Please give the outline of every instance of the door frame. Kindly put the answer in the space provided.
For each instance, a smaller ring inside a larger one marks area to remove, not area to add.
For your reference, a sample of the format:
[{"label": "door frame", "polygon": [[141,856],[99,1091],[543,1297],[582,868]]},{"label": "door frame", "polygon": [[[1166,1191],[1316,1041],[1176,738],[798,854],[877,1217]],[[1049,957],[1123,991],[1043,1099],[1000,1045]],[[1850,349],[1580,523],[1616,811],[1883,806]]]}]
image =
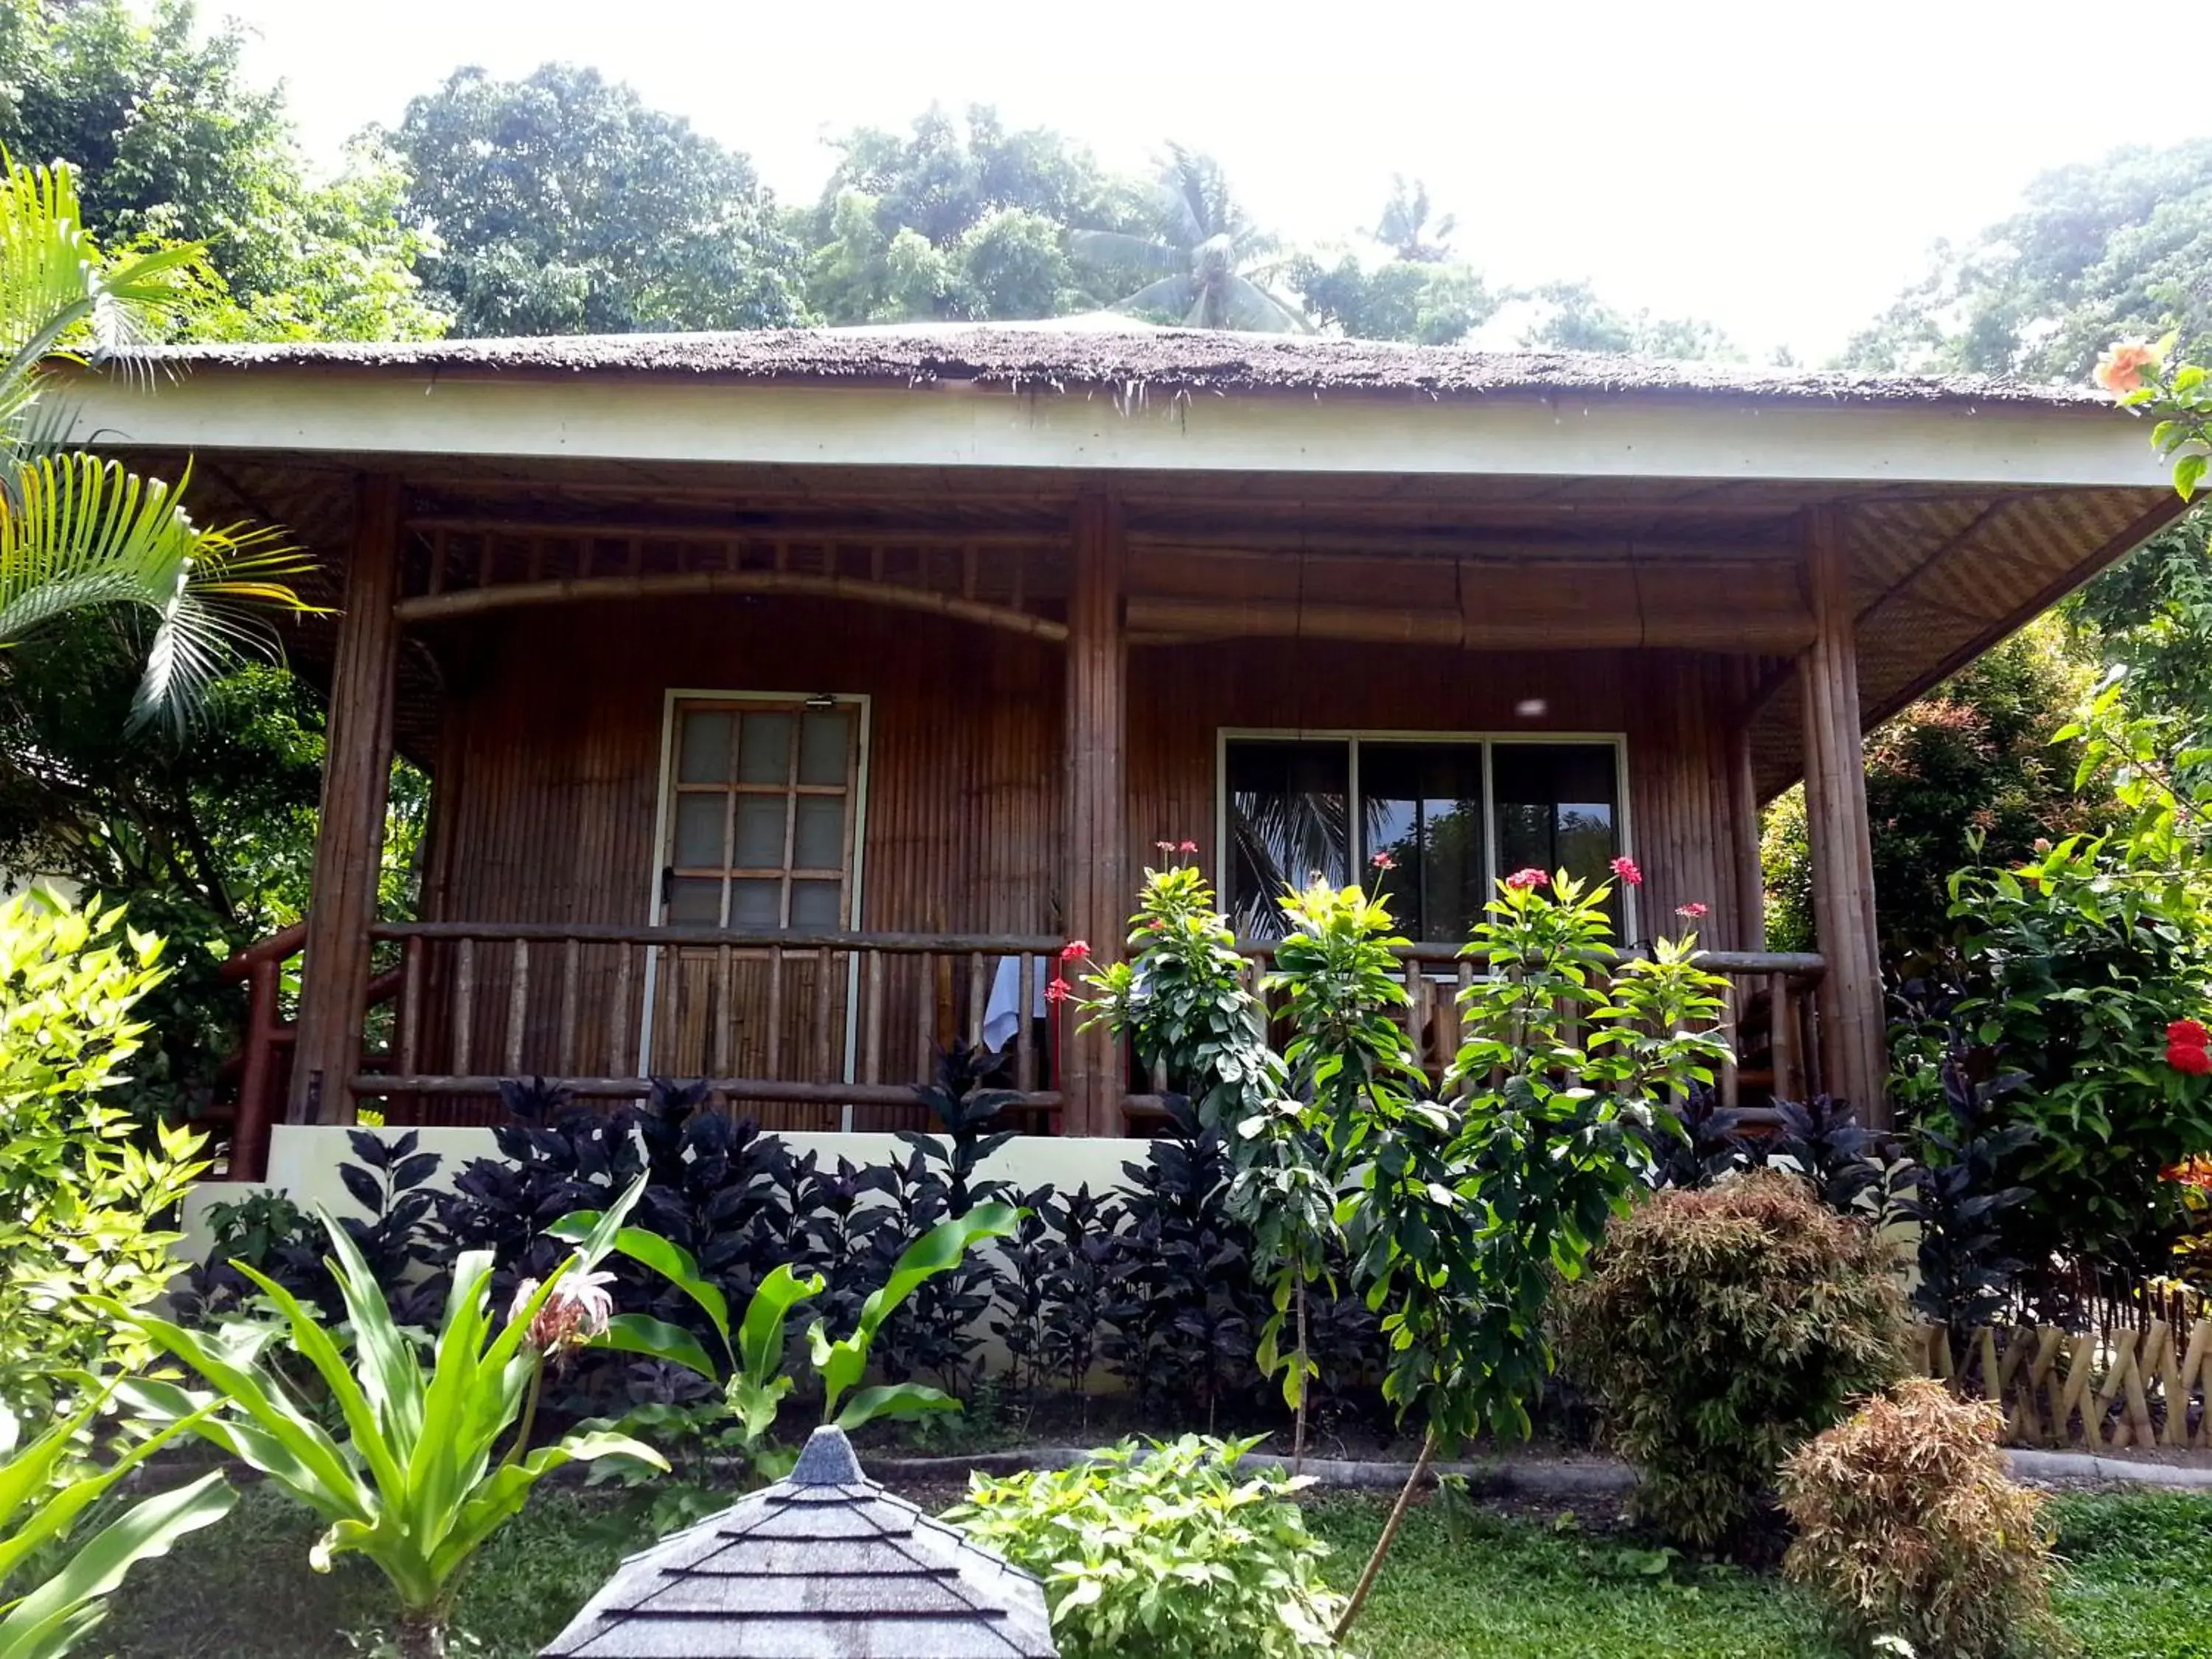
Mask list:
[{"label": "door frame", "polygon": [[[675,718],[678,704],[688,702],[785,703],[803,706],[810,700],[830,696],[835,704],[859,710],[858,752],[853,786],[852,851],[844,929],[859,932],[862,915],[866,837],[872,751],[872,695],[865,693],[668,687],[664,692],[655,788],[656,803],[647,883],[645,925],[661,926],[661,872],[672,809]],[[644,975],[636,1063],[638,1077],[650,1076],[658,959],[656,952]],[[848,1007],[842,1079],[830,1080],[852,1082],[856,1075],[858,1030],[849,1011],[858,1006],[860,964],[857,953],[848,953]],[[848,1101],[841,1110],[841,1128],[851,1131],[853,1106]]]}]

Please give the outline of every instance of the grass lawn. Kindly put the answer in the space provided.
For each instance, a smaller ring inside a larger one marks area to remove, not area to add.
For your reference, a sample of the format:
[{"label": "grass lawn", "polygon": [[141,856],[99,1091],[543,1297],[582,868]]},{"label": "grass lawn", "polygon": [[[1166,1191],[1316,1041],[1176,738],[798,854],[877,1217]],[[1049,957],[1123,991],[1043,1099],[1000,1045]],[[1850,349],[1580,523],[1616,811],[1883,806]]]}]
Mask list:
[{"label": "grass lawn", "polygon": [[[1413,1512],[1358,1633],[1358,1650],[1378,1659],[1840,1659],[1802,1600],[1777,1582],[1722,1569],[1682,1567],[1659,1555],[1565,1528],[1474,1514],[1455,1539],[1440,1510],[1425,1506]],[[128,1659],[318,1659],[357,1653],[343,1632],[373,1629],[386,1607],[381,1579],[357,1559],[319,1578],[304,1564],[314,1526],[270,1488],[255,1487],[225,1522],[132,1574],[106,1627],[88,1650]],[[2069,1563],[2059,1603],[2090,1659],[2212,1659],[2212,1497],[2151,1494],[2068,1497],[2057,1505],[2061,1548]],[[458,1620],[492,1659],[531,1659],[632,1545],[586,1495],[549,1492],[498,1536],[465,1581]],[[1315,1528],[1337,1548],[1332,1576],[1349,1584],[1382,1522],[1380,1501],[1338,1497],[1315,1506]]]}]

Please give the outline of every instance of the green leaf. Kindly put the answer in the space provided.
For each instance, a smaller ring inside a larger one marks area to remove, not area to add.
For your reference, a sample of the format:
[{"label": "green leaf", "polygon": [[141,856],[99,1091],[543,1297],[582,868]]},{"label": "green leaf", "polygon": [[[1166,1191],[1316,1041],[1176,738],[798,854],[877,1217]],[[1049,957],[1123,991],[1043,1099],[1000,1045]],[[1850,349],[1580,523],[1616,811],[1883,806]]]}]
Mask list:
[{"label": "green leaf", "polygon": [[614,1316],[606,1332],[593,1340],[592,1346],[635,1354],[683,1367],[712,1383],[720,1381],[720,1373],[710,1355],[690,1333],[672,1324],[641,1314],[626,1313]]},{"label": "green leaf", "polygon": [[46,1659],[66,1653],[99,1620],[101,1610],[97,1605],[120,1584],[131,1566],[166,1553],[176,1539],[221,1519],[233,1506],[236,1495],[216,1470],[181,1488],[142,1500],[89,1540],[58,1572],[12,1606],[0,1623],[0,1659]]},{"label": "green leaf", "polygon": [[756,1385],[764,1385],[777,1375],[781,1366],[786,1328],[793,1307],[822,1293],[826,1282],[818,1273],[799,1278],[787,1264],[781,1264],[758,1285],[747,1309],[739,1334],[738,1355],[741,1374]]},{"label": "green leaf", "polygon": [[961,1412],[963,1403],[935,1388],[910,1383],[870,1387],[855,1392],[835,1420],[836,1428],[851,1431],[878,1419],[907,1420],[927,1414]]}]

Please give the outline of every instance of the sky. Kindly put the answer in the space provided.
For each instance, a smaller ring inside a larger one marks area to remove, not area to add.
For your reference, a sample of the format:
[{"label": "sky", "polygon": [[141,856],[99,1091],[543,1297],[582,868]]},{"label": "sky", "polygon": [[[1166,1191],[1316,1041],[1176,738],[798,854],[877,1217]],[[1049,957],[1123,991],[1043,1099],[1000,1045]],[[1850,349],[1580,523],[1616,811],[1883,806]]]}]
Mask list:
[{"label": "sky", "polygon": [[995,103],[1009,125],[1056,126],[1116,167],[1141,168],[1168,137],[1215,154],[1260,222],[1300,242],[1347,240],[1374,222],[1394,172],[1425,179],[1437,210],[1457,215],[1456,251],[1498,284],[1589,278],[1613,306],[1716,320],[1756,356],[1786,344],[1805,362],[1826,359],[1922,272],[1937,238],[1966,239],[2008,212],[2036,173],[2130,143],[2172,143],[2198,131],[2194,99],[2132,94],[2130,64],[2157,46],[2123,27],[2154,12],[2037,0],[1869,0],[1826,8],[1705,0],[1530,0],[1506,8],[1470,0],[1308,7],[1304,0],[1169,12],[1043,3],[702,0],[202,0],[203,13],[245,23],[254,74],[286,82],[303,142],[325,162],[365,123],[396,123],[407,100],[465,63],[515,76],[554,58],[590,64],[752,158],[778,195],[811,199],[833,163],[823,137],[859,124],[901,126],[929,104]]}]

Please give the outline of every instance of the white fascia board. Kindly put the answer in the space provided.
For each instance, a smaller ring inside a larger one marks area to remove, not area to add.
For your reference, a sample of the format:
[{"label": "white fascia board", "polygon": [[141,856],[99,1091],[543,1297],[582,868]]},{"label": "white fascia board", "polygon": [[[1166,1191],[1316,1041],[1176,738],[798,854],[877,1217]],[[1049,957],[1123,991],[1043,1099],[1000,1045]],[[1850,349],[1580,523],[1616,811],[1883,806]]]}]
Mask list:
[{"label": "white fascia board", "polygon": [[1457,398],[1266,392],[1153,397],[1129,407],[1103,392],[936,386],[911,388],[619,379],[337,374],[264,369],[191,372],[149,390],[90,374],[72,383],[82,430],[100,443],[185,448],[845,465],[1782,479],[2081,487],[2155,487],[2166,481],[2143,423],[2123,413],[1959,403],[1830,404],[1719,397],[1516,393]]}]

